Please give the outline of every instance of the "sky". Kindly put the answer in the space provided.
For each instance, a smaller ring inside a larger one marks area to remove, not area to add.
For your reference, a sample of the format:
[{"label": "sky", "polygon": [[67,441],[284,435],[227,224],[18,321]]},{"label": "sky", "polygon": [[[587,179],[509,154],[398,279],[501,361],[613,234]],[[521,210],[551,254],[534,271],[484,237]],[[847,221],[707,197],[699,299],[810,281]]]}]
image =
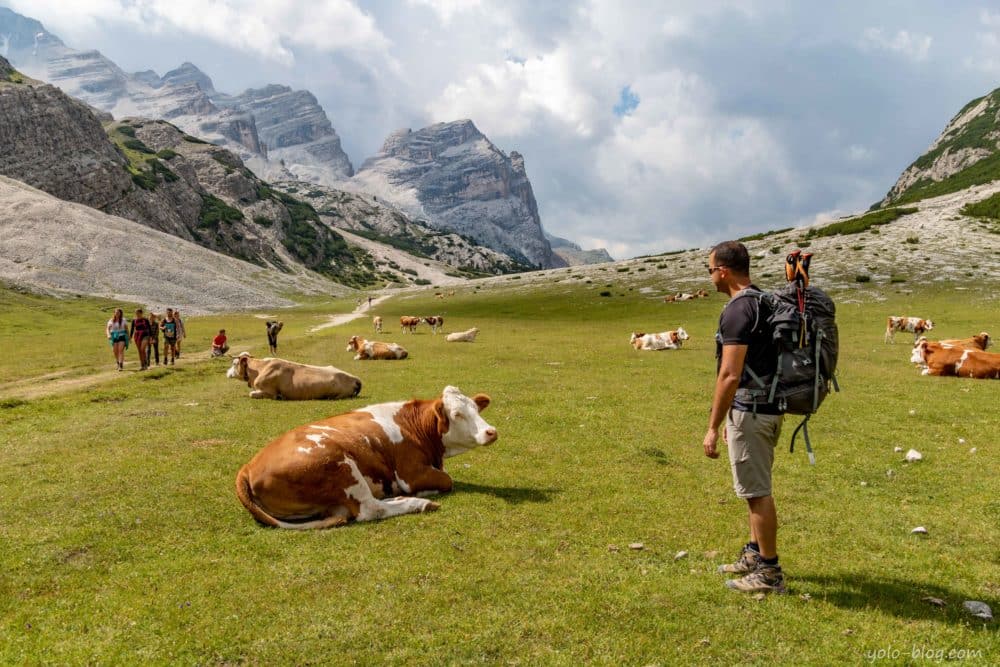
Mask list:
[{"label": "sky", "polygon": [[218,91],[233,93],[274,82],[312,91],[324,107],[356,169],[378,150],[391,131],[468,118],[501,150],[522,153],[545,230],[589,248],[605,247],[616,259],[696,247],[767,230],[810,224],[862,211],[883,197],[904,169],[925,151],[964,104],[1000,86],[1000,6],[977,2],[950,2],[844,0],[834,3],[781,1],[531,0],[77,0],[0,0],[0,4],[36,19],[73,49],[97,49],[128,71],[152,69],[162,74],[188,60],[210,75]]}]

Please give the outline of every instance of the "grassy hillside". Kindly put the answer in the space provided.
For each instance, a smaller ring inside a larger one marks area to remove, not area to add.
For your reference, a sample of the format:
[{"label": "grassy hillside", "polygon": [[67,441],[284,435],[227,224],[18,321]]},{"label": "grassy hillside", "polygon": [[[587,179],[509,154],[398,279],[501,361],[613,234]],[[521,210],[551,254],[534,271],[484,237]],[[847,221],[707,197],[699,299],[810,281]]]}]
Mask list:
[{"label": "grassy hillside", "polygon": [[[137,373],[133,349],[126,372],[115,374],[102,330],[111,302],[58,301],[0,291],[0,516],[0,663],[518,664],[823,664],[865,661],[878,650],[962,650],[976,664],[995,663],[1000,649],[995,623],[987,626],[962,612],[962,600],[983,600],[1000,612],[996,414],[1000,382],[921,377],[908,361],[909,345],[881,343],[886,314],[933,316],[940,336],[960,336],[997,326],[996,302],[953,290],[879,293],[886,300],[841,299],[841,394],[829,398],[811,426],[819,464],[810,468],[803,452],[788,455],[789,420],[776,463],[780,550],[792,594],[760,601],[726,590],[714,567],[733,557],[745,538],[745,506],[733,497],[727,464],[704,458],[701,446],[714,370],[712,335],[723,298],[668,305],[612,277],[607,283],[564,282],[526,287],[512,276],[487,288],[466,287],[442,302],[430,293],[401,293],[374,310],[387,320],[385,339],[403,343],[412,356],[404,362],[355,362],[344,348],[349,335],[370,331],[367,319],[310,333],[330,313],[347,311],[353,304],[325,301],[282,314],[281,356],[311,363],[332,363],[363,378],[362,396],[341,402],[252,401],[244,384],[224,378],[226,361],[203,359],[211,333],[224,325],[236,350],[266,351],[262,320],[249,315],[189,318],[186,352],[175,368]],[[269,440],[300,423],[371,403],[436,395],[447,384],[490,394],[495,402],[484,415],[501,433],[496,445],[445,462],[457,485],[439,512],[304,534],[259,528],[236,500],[232,483],[237,469]],[[94,389],[18,399],[11,380],[65,370],[108,376]],[[402,337],[392,323],[402,314],[443,314],[446,332],[477,326],[483,331],[472,345],[450,344],[426,331]],[[693,338],[678,352],[638,353],[627,344],[631,330],[659,331],[682,325]],[[922,450],[925,461],[906,465],[895,446]],[[928,527],[926,538],[909,534],[917,524]]]}]

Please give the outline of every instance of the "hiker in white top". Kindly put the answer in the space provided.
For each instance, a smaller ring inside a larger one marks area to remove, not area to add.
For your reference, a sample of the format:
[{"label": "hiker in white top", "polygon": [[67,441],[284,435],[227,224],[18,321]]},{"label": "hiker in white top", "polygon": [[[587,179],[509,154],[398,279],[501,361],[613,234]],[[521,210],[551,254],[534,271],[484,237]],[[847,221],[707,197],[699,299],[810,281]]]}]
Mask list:
[{"label": "hiker in white top", "polygon": [[107,322],[106,329],[106,335],[109,343],[112,347],[118,370],[121,371],[123,368],[125,352],[128,346],[128,342],[129,338],[128,334],[129,324],[123,315],[123,310],[120,308],[116,308],[112,318]]}]

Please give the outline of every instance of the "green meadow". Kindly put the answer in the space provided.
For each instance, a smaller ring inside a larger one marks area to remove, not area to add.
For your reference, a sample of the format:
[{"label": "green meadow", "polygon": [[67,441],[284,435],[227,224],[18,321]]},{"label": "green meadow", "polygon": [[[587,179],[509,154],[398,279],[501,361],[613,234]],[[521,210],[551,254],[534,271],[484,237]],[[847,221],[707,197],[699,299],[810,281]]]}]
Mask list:
[{"label": "green meadow", "polygon": [[[579,665],[926,663],[954,659],[966,664],[1000,664],[998,628],[966,614],[963,600],[982,600],[1000,614],[999,382],[923,377],[909,362],[910,335],[898,334],[895,346],[881,342],[887,314],[930,316],[940,337],[963,337],[1000,324],[996,301],[942,287],[907,294],[886,285],[880,302],[864,286],[839,296],[841,393],[830,397],[809,425],[818,463],[810,467],[801,444],[787,452],[796,417],[787,418],[775,469],[780,555],[791,592],[759,600],[726,589],[715,567],[735,557],[746,538],[746,507],[733,496],[727,461],[706,459],[701,448],[714,376],[714,331],[723,296],[671,304],[628,287],[564,282],[530,286],[513,279],[499,287],[464,286],[443,302],[428,292],[399,293],[373,309],[387,322],[380,340],[403,343],[411,358],[397,362],[356,362],[345,348],[350,335],[371,333],[369,317],[310,333],[331,314],[349,312],[355,300],[323,301],[271,313],[284,321],[278,356],[308,363],[332,364],[362,377],[364,388],[356,400],[299,402],[251,400],[245,384],[225,378],[228,359],[208,359],[205,352],[216,329],[227,328],[233,352],[267,353],[263,320],[249,313],[186,318],[188,338],[177,366],[138,372],[134,348],[125,371],[117,373],[103,333],[113,302],[83,298],[60,300],[0,290],[0,664],[464,664]],[[435,396],[448,384],[494,399],[484,416],[500,433],[494,445],[445,461],[456,486],[438,512],[303,533],[260,528],[234,497],[235,472],[271,439],[302,423],[373,403]],[[474,344],[449,344],[422,325],[415,336],[398,333],[399,315],[444,315],[446,331],[481,328]],[[679,352],[637,352],[627,344],[631,331],[660,332],[681,325],[692,337]],[[908,465],[895,447],[919,449],[925,460]]]}]

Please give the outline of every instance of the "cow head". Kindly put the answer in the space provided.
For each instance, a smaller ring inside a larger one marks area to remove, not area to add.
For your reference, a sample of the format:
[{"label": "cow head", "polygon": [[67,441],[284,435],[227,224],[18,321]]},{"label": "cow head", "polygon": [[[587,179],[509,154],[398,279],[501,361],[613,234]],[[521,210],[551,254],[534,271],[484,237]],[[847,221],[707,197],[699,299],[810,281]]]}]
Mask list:
[{"label": "cow head", "polygon": [[349,341],[346,350],[349,351],[359,351],[364,344],[364,340],[357,336],[352,336]]},{"label": "cow head", "polygon": [[973,337],[978,345],[982,350],[986,350],[990,345],[992,341],[990,335],[986,332],[982,332]]},{"label": "cow head", "polygon": [[641,340],[645,333],[639,332],[633,332],[630,337],[630,344],[634,347],[638,349],[641,345]]},{"label": "cow head", "polygon": [[233,358],[233,361],[226,374],[228,378],[242,380],[248,380],[248,364],[251,356],[248,352],[244,352]]},{"label": "cow head", "polygon": [[682,327],[678,327],[676,331],[677,338],[682,341],[689,339],[689,335]]},{"label": "cow head", "polygon": [[465,396],[457,387],[446,386],[441,398],[435,401],[434,409],[438,422],[438,430],[445,448],[445,457],[463,453],[480,445],[489,445],[497,439],[497,431],[482,418],[480,414],[490,403],[490,397],[481,393],[471,397]]},{"label": "cow head", "polygon": [[929,344],[926,338],[923,338],[914,345],[911,357],[911,363],[922,365],[926,363],[926,351]]},{"label": "cow head", "polygon": [[934,323],[930,320],[924,320],[923,323],[923,328],[925,331],[929,331],[933,329],[934,327]]}]

